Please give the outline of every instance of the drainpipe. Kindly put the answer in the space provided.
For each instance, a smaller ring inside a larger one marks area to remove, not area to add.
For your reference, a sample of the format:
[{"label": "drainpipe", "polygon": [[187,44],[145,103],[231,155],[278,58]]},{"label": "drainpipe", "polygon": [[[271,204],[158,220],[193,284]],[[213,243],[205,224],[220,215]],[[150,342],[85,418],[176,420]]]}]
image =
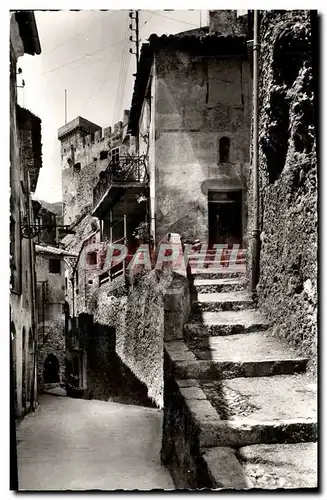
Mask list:
[{"label": "drainpipe", "polygon": [[259,275],[260,241],[259,216],[259,204],[260,200],[259,195],[259,162],[258,153],[259,137],[258,88],[258,77],[259,43],[259,10],[254,10],[254,29],[253,52],[253,164],[252,168],[253,174],[253,220],[252,243],[252,267],[251,290],[253,297],[256,298],[256,291]]},{"label": "drainpipe", "polygon": [[[33,363],[33,370],[32,381],[30,389],[30,400],[31,410],[34,411],[35,409],[35,402],[37,401],[37,397],[34,393],[37,387],[36,383],[37,375],[37,366],[38,344],[38,334],[36,320],[36,284],[35,261],[35,253],[34,242],[30,237],[29,242],[29,260],[30,274],[31,284],[30,282],[32,299],[31,301],[32,305],[31,310],[32,327],[33,343],[34,350]],[[29,199],[28,206],[28,224],[31,225],[33,217],[32,214],[32,205]],[[30,193],[30,185],[28,185],[28,189]],[[29,341],[27,348],[29,351]]]}]

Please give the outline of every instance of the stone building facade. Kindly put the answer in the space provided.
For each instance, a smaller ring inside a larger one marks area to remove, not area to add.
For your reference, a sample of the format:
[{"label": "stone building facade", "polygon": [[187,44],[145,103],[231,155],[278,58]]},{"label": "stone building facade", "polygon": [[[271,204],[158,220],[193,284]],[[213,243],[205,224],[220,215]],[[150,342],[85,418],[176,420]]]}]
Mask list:
[{"label": "stone building facade", "polygon": [[[284,337],[306,355],[310,356],[314,367],[317,354],[317,258],[318,236],[317,126],[318,38],[318,24],[316,11],[262,11],[259,26],[261,56],[259,62],[259,158],[260,180],[260,229],[261,233],[260,276],[258,287],[259,306],[263,309],[274,327],[276,334]],[[248,213],[253,213],[251,204]],[[252,186],[251,176],[248,184]]]},{"label": "stone building facade", "polygon": [[[58,137],[61,143],[62,178],[63,192],[63,210],[64,224],[69,225],[72,233],[61,240],[61,245],[69,252],[74,252],[77,256],[74,262],[67,263],[65,273],[67,312],[67,365],[66,380],[70,382],[72,374],[76,385],[87,390],[93,375],[87,368],[93,360],[87,358],[87,350],[83,342],[83,336],[85,315],[89,314],[89,303],[93,293],[100,285],[101,272],[106,254],[101,254],[100,242],[107,238],[108,232],[109,213],[104,215],[103,219],[98,219],[92,214],[101,194],[99,187],[108,170],[109,164],[116,163],[118,159],[134,153],[135,145],[133,139],[127,134],[128,112],[124,111],[124,120],[103,130],[97,125],[81,117],[77,118],[60,128],[58,132]],[[115,231],[119,239],[123,224],[117,224]]]},{"label": "stone building facade", "polygon": [[11,13],[10,19],[10,266],[11,270],[10,291],[10,323],[12,355],[14,412],[17,418],[22,417],[37,404],[36,354],[37,350],[37,322],[35,302],[36,289],[35,268],[35,253],[34,244],[29,235],[29,227],[34,223],[31,196],[35,190],[40,169],[42,165],[41,146],[41,120],[26,109],[20,107],[17,103],[17,63],[19,58],[25,54],[35,55],[40,54],[41,50],[34,14],[28,11]]},{"label": "stone building facade", "polygon": [[65,329],[66,311],[65,288],[65,264],[64,259],[74,260],[76,255],[72,253],[56,247],[44,244],[37,244],[36,249],[37,304],[38,324],[38,388],[41,393],[46,384],[64,383],[65,379],[66,355],[66,340]]},{"label": "stone building facade", "polygon": [[[148,156],[151,232],[155,240],[159,241],[169,232],[178,232],[186,239],[198,239],[204,243],[238,243],[243,245],[247,226],[246,182],[249,165],[250,126],[251,120],[251,76],[246,43],[247,25],[239,22],[235,15],[230,14],[231,19],[221,19],[218,13],[211,13],[208,33],[194,30],[176,35],[151,36],[148,44],[143,44],[134,90],[129,125],[132,133],[139,137],[140,153],[145,152]],[[237,30],[231,29],[234,22]]]},{"label": "stone building facade", "polygon": [[[156,353],[152,368],[148,370],[142,365],[143,343],[133,341],[148,328],[149,306],[146,299],[136,325],[129,316],[139,293],[126,289],[122,279],[118,300],[114,285],[115,271],[103,268],[107,243],[125,243],[132,255],[140,240],[161,242],[169,232],[178,232],[187,239],[199,239],[205,243],[243,243],[246,232],[246,182],[249,158],[250,128],[251,79],[246,45],[245,26],[230,13],[238,28],[236,32],[224,31],[227,22],[212,15],[210,27],[167,37],[151,36],[149,44],[143,45],[134,91],[130,116],[125,112],[124,122],[115,126],[114,135],[80,117],[59,129],[58,136],[61,142],[64,220],[76,234],[62,239],[65,249],[79,253],[76,262],[66,273],[69,310],[68,361],[80,387],[88,390],[98,397],[104,397],[106,380],[96,372],[94,360],[97,368],[112,364],[107,355],[114,351],[139,380],[147,386],[150,396],[158,405],[162,405],[162,375],[163,335],[162,320],[154,331],[160,354]],[[135,329],[135,337],[128,348],[128,331],[125,327],[130,320]],[[136,241],[135,234],[144,225],[143,237]],[[90,343],[96,336],[98,344],[94,351]],[[218,228],[216,221],[218,213],[224,221]],[[235,212],[235,218],[228,217],[227,207]],[[151,336],[150,329],[143,342],[148,345]],[[158,321],[163,313],[163,307],[158,314]]]}]

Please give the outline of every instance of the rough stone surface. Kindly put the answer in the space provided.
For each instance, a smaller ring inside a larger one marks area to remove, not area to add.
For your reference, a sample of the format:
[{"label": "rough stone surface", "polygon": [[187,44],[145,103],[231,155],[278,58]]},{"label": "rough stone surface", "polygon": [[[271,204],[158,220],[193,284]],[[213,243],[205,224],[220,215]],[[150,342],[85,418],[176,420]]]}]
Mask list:
[{"label": "rough stone surface", "polygon": [[296,418],[300,418],[317,419],[317,388],[310,378],[305,375],[279,375],[281,376],[250,378],[236,378],[232,380],[226,380],[222,382],[214,382],[214,387],[206,387],[205,383],[202,384],[203,391],[216,408],[219,414],[222,419],[236,420],[245,417],[252,420],[268,420],[272,416],[277,420]]},{"label": "rough stone surface", "polygon": [[199,294],[194,297],[193,304],[193,313],[197,313],[201,314],[201,312],[206,311],[211,312],[220,311],[243,310],[253,305],[251,298],[245,293],[241,291],[232,292],[212,293],[205,293]]},{"label": "rough stone surface", "polygon": [[191,351],[196,354],[199,359],[204,359],[220,361],[250,362],[274,360],[288,360],[301,358],[294,348],[272,336],[269,330],[268,331],[254,332],[245,334],[238,334],[219,337],[212,337],[193,339],[187,341],[188,346]]},{"label": "rough stone surface", "polygon": [[162,407],[163,401],[163,353],[164,331],[164,295],[172,279],[171,272],[168,270],[163,272],[160,279],[156,271],[145,274],[133,286],[127,293],[122,282],[122,292],[119,297],[118,290],[114,291],[113,286],[109,283],[100,287],[93,297],[92,313],[94,323],[115,329],[116,352],[121,360],[148,389],[148,395],[158,406]]},{"label": "rough stone surface", "polygon": [[212,487],[219,489],[250,489],[253,485],[251,479],[247,476],[243,468],[235,455],[235,449],[220,447],[214,447],[216,448],[207,449],[203,455],[203,459],[207,463],[208,471],[212,478]]},{"label": "rough stone surface", "polygon": [[225,279],[195,279],[192,285],[193,291],[197,293],[212,293],[242,290],[244,289],[245,284],[243,280],[235,278],[227,278]]},{"label": "rough stone surface", "polygon": [[267,444],[284,443],[311,442],[317,441],[317,437],[318,431],[316,419],[314,420],[303,418],[283,420],[256,421],[245,418],[234,421],[232,420],[207,420],[202,422],[200,436],[200,447],[225,446],[230,446],[236,448],[249,445],[267,443]]},{"label": "rough stone surface", "polygon": [[43,372],[45,360],[49,354],[53,354],[57,359],[59,363],[59,372],[60,382],[64,382],[65,378],[65,361],[66,353],[65,336],[64,321],[50,321],[44,325],[44,340],[42,343],[43,332],[39,331],[40,343],[39,341],[38,360],[38,388],[41,393],[45,385],[44,384]]},{"label": "rough stone surface", "polygon": [[237,453],[239,459],[247,476],[248,476],[255,488],[273,489],[280,488],[316,488],[318,485],[317,466],[318,456],[317,443],[293,443],[295,444],[256,445],[240,448]]},{"label": "rough stone surface", "polygon": [[192,335],[192,339],[196,336],[225,335],[254,332],[252,331],[262,330],[268,327],[268,323],[258,311],[254,310],[245,310],[242,311],[204,312],[200,314],[191,315],[192,322],[187,323],[185,326],[185,332]]},{"label": "rough stone surface", "polygon": [[[259,74],[259,129],[260,143],[259,152],[261,205],[261,253],[260,258],[259,303],[278,333],[311,357],[313,369],[317,355],[317,205],[316,104],[318,79],[315,54],[317,49],[318,30],[315,24],[315,11],[264,11],[260,25],[260,49],[264,55]],[[253,210],[249,205],[249,222]],[[295,52],[299,53],[297,57],[289,56]],[[251,189],[252,179],[248,183]],[[249,199],[253,199],[250,191]]]}]

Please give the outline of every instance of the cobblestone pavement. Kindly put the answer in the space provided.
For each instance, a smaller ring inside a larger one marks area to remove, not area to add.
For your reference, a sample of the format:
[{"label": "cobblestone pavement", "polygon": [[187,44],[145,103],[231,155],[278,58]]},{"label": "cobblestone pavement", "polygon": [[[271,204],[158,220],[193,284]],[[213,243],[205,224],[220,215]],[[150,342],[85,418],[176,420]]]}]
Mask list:
[{"label": "cobblestone pavement", "polygon": [[125,489],[129,490],[174,489],[172,480],[168,472],[160,463],[161,432],[162,412],[156,409],[94,400],[82,400],[45,394],[40,399],[40,405],[36,412],[27,416],[17,427],[17,442],[19,490],[108,490]]}]

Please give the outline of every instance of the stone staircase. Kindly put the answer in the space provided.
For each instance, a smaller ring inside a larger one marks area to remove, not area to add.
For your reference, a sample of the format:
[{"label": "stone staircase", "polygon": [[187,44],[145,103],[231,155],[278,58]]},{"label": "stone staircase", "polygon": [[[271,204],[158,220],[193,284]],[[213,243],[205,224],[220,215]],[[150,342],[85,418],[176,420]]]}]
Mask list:
[{"label": "stone staircase", "polygon": [[189,321],[184,327],[184,338],[165,343],[165,407],[162,458],[170,469],[177,488],[265,488],[317,488],[317,384],[306,372],[307,358],[300,356],[278,338],[272,336],[266,321],[254,307],[245,289],[245,268],[242,262],[226,267],[204,267],[200,269],[192,268],[192,309]]}]

